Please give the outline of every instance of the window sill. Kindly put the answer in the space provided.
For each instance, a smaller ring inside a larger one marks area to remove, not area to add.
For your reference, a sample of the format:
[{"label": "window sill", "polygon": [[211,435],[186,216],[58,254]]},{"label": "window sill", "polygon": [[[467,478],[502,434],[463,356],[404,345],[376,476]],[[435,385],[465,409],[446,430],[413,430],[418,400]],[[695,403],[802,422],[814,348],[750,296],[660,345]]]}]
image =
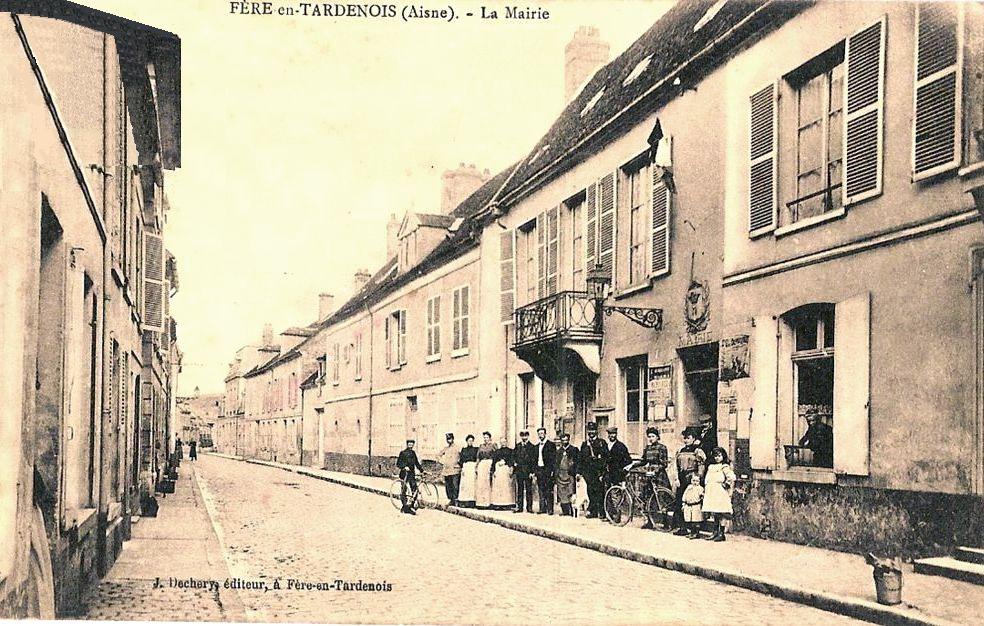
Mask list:
[{"label": "window sill", "polygon": [[777,228],[774,232],[774,236],[777,238],[809,228],[829,221],[843,217],[847,213],[843,206],[841,208],[831,211],[809,218],[804,219],[788,225]]},{"label": "window sill", "polygon": [[451,351],[451,358],[457,358],[468,355],[470,351],[468,347],[456,350]]},{"label": "window sill", "polygon": [[623,288],[616,293],[613,297],[617,300],[633,295],[651,288],[653,283],[647,278],[644,282],[640,282]]},{"label": "window sill", "polygon": [[754,477],[762,480],[780,482],[795,482],[821,484],[837,484],[837,479],[836,474],[832,469],[824,468],[802,468],[769,471],[754,470]]},{"label": "window sill", "polygon": [[86,527],[90,525],[96,518],[97,509],[93,508],[82,508],[78,509],[69,509],[64,512],[63,528],[67,530],[73,528],[78,528],[80,534],[84,534]]},{"label": "window sill", "polygon": [[425,361],[428,363],[437,362],[435,361],[440,361],[442,356],[441,353],[435,353],[437,354],[430,355],[426,357]]},{"label": "window sill", "polygon": [[980,161],[968,165],[958,170],[958,175],[963,178],[979,174],[984,174],[984,161]]}]

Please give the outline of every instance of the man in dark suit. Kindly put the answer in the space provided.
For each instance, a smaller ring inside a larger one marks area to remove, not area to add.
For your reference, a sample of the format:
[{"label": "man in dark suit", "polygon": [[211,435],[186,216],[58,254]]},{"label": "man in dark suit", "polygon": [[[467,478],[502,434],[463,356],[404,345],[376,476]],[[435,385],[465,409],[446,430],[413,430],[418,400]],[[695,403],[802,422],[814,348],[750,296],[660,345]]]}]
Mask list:
[{"label": "man in dark suit", "polygon": [[612,426],[608,428],[609,446],[609,453],[607,461],[607,487],[624,482],[626,477],[627,467],[632,464],[632,458],[625,444],[618,439],[617,432],[617,427]]},{"label": "man in dark suit", "polygon": [[537,458],[537,447],[529,441],[529,433],[526,429],[520,432],[521,441],[516,445],[515,454],[514,476],[516,483],[516,513],[522,512],[525,499],[525,510],[529,513],[533,513],[532,498],[532,475]]},{"label": "man in dark suit", "polygon": [[402,507],[401,512],[415,515],[413,508],[407,501],[407,497],[408,493],[417,493],[416,471],[418,470],[423,474],[423,469],[413,448],[415,444],[415,440],[409,438],[406,442],[406,448],[400,452],[397,461],[397,467],[400,472],[400,477],[403,482],[401,490],[401,501]]},{"label": "man in dark suit", "polygon": [[813,452],[813,464],[817,467],[833,468],[833,435],[832,428],[823,421],[820,415],[814,413],[807,415],[808,429],[799,442],[800,446],[806,447]]},{"label": "man in dark suit", "polygon": [[605,492],[603,481],[609,451],[606,442],[597,436],[597,426],[593,421],[586,424],[586,439],[581,445],[578,462],[578,472],[584,479],[588,490],[589,505],[587,517],[601,517],[603,513],[603,500]]},{"label": "man in dark suit", "polygon": [[556,447],[554,443],[546,438],[546,428],[537,428],[538,441],[535,447],[534,471],[536,478],[539,495],[539,513],[553,514],[554,505],[553,482],[556,463]]},{"label": "man in dark suit", "polygon": [[570,433],[563,433],[560,437],[561,444],[556,453],[555,481],[557,498],[561,506],[561,515],[573,516],[572,499],[575,493],[578,461],[578,449],[570,444]]}]

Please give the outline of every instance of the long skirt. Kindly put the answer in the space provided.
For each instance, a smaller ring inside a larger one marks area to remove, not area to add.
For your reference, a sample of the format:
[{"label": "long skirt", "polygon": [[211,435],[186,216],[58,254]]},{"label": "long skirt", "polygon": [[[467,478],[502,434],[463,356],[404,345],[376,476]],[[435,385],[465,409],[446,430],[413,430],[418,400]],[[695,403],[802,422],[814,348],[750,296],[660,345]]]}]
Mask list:
[{"label": "long skirt", "polygon": [[572,498],[575,492],[576,486],[575,477],[571,476],[566,470],[561,470],[557,475],[555,479],[556,489],[558,501],[562,504],[571,504]]},{"label": "long skirt", "polygon": [[471,461],[463,463],[461,474],[458,493],[458,502],[464,506],[474,505],[476,498],[476,462]]},{"label": "long skirt", "polygon": [[478,462],[475,486],[475,499],[476,507],[489,507],[491,503],[491,479],[492,459],[484,459]]},{"label": "long skirt", "polygon": [[514,507],[516,502],[513,492],[512,478],[513,472],[510,466],[503,464],[496,467],[495,473],[493,475],[492,484],[491,505],[498,507]]}]

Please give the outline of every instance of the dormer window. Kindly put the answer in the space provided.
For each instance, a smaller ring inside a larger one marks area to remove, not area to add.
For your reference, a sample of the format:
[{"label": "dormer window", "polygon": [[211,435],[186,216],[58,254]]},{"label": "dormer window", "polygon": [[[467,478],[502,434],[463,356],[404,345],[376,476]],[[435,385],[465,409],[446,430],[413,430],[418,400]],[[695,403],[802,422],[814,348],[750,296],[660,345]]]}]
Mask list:
[{"label": "dormer window", "polygon": [[622,82],[622,86],[627,86],[644,73],[651,63],[653,56],[651,54],[639,61],[633,69]]},{"label": "dormer window", "polygon": [[605,92],[604,88],[602,88],[587,102],[585,106],[580,113],[580,116],[583,117],[592,109],[603,96]]},{"label": "dormer window", "polygon": [[693,32],[697,32],[714,18],[721,10],[727,2],[729,0],[719,0],[715,4],[710,7],[700,19],[695,24],[693,28]]}]

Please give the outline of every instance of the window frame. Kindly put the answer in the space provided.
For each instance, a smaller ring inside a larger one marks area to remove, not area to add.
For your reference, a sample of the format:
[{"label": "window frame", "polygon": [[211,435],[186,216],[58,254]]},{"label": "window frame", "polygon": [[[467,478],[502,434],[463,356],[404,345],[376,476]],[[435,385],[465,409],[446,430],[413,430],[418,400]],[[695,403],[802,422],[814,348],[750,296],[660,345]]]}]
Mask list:
[{"label": "window frame", "polygon": [[[647,396],[648,354],[642,354],[618,360],[620,374],[622,407],[624,420],[626,424],[644,423],[649,421]],[[630,408],[634,403],[636,414],[635,420],[630,418]],[[634,380],[639,386],[630,388],[630,380]],[[635,402],[631,399],[630,394],[636,394]]]},{"label": "window frame", "polygon": [[[645,153],[635,157],[620,167],[620,176],[625,192],[619,196],[618,200],[624,200],[624,206],[619,206],[618,210],[626,210],[628,222],[628,236],[626,240],[626,265],[625,284],[620,286],[626,289],[632,289],[648,283],[651,273],[649,267],[652,233],[651,215],[649,210],[652,201],[651,178],[651,168]],[[639,276],[635,275],[634,264],[638,264]],[[635,197],[636,187],[640,197]]]},{"label": "window frame", "polygon": [[440,318],[441,312],[441,294],[437,294],[427,299],[427,312],[425,322],[425,333],[427,345],[426,354],[426,362],[430,363],[441,360],[441,332]]},{"label": "window frame", "polygon": [[[456,358],[469,354],[471,342],[470,331],[470,317],[471,305],[470,298],[471,292],[469,284],[463,284],[453,289],[452,304],[452,320],[453,328],[451,357]],[[462,298],[459,294],[464,292],[467,297]]]}]

